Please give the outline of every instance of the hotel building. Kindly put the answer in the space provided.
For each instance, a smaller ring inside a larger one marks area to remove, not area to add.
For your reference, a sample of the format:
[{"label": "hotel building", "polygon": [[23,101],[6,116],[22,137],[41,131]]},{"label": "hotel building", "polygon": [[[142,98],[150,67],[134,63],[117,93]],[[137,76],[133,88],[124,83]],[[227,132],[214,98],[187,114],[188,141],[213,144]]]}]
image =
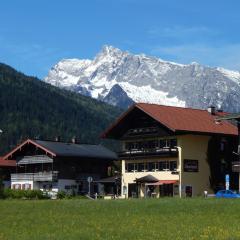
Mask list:
[{"label": "hotel building", "polygon": [[122,197],[145,197],[150,196],[154,197],[171,196],[189,197],[203,195],[204,190],[210,193],[224,187],[224,178],[225,174],[230,173],[231,181],[235,182],[235,175],[231,171],[231,161],[235,161],[232,152],[236,147],[238,134],[237,127],[227,121],[217,121],[216,119],[227,114],[221,111],[216,111],[214,107],[204,110],[165,106],[153,104],[138,103],[134,105],[127,111],[111,126],[103,133],[102,137],[105,138],[120,140],[122,145],[122,150],[119,154],[119,159],[121,162],[121,191]]}]

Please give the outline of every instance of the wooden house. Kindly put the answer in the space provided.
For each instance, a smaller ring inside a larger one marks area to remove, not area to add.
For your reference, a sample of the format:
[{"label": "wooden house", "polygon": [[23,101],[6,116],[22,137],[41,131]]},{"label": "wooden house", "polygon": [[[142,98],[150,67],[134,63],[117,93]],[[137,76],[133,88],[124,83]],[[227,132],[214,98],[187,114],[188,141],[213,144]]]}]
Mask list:
[{"label": "wooden house", "polygon": [[98,191],[97,186],[94,182],[102,178],[107,177],[107,171],[113,160],[117,159],[116,154],[103,146],[99,145],[80,144],[55,141],[50,141],[34,140],[28,139],[4,156],[3,160],[16,159],[16,172],[11,174],[11,188],[16,189],[37,189],[49,191],[58,191],[73,192],[81,194],[88,193],[89,189],[88,179],[91,179],[91,193]]}]

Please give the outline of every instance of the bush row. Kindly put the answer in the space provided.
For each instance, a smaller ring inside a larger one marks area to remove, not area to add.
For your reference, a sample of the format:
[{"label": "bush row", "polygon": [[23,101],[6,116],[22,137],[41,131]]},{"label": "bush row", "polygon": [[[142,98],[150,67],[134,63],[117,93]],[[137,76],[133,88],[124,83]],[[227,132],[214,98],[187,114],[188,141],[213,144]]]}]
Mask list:
[{"label": "bush row", "polygon": [[67,193],[64,191],[59,191],[57,194],[57,199],[87,199],[86,196],[81,195],[77,195],[75,192]]},{"label": "bush row", "polygon": [[49,198],[45,193],[40,190],[15,190],[7,188],[0,191],[0,198],[3,199],[45,199]]}]

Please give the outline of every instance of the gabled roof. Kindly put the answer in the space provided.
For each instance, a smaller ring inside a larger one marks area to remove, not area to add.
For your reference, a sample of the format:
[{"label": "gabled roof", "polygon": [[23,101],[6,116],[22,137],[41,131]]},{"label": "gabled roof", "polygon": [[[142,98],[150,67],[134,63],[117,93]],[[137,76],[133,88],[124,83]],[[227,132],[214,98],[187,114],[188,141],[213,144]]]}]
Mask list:
[{"label": "gabled roof", "polygon": [[36,143],[36,141],[29,139],[25,140],[24,142],[17,146],[11,151],[4,156],[3,157],[4,160],[11,158],[12,158],[13,154],[20,150],[25,146],[29,144],[32,144],[41,149],[52,156],[56,156],[56,154],[40,145]]},{"label": "gabled roof", "polygon": [[0,158],[0,167],[15,167],[16,165],[16,161],[14,160],[4,160],[1,156]]},{"label": "gabled roof", "polygon": [[112,130],[123,121],[126,116],[136,108],[139,109],[166,127],[173,132],[178,133],[183,132],[187,132],[203,134],[210,134],[233,135],[238,136],[237,127],[231,123],[227,121],[216,121],[216,117],[227,115],[228,113],[221,112],[217,112],[214,116],[206,110],[168,106],[153,104],[142,103],[138,103],[133,105],[130,109],[121,116],[119,118],[102,136],[104,137],[108,137]]},{"label": "gabled roof", "polygon": [[117,159],[117,155],[115,153],[101,145],[79,144],[60,142],[50,141],[34,140],[28,139],[20,145],[15,148],[11,152],[4,156],[4,159],[8,159],[11,156],[17,151],[21,149],[24,145],[28,144],[32,144],[35,145],[45,151],[53,157],[72,157],[89,158],[93,158],[111,160],[115,160]]},{"label": "gabled roof", "polygon": [[94,158],[115,159],[117,159],[117,155],[112,151],[101,145],[80,144],[70,143],[59,142],[49,141],[35,140],[36,143],[41,146],[47,149],[56,154],[56,156],[68,156],[77,157]]}]

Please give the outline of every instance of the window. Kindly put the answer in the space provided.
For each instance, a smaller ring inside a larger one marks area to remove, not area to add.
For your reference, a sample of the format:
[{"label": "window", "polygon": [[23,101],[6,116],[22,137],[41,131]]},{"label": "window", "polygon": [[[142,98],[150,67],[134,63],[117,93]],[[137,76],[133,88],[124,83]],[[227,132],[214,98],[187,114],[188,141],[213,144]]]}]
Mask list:
[{"label": "window", "polygon": [[170,142],[170,147],[173,148],[177,146],[177,139],[171,139]]},{"label": "window", "polygon": [[151,162],[147,163],[147,170],[150,171],[155,171],[155,162]]},{"label": "window", "polygon": [[158,165],[159,165],[159,171],[163,171],[164,167],[164,164],[163,163],[165,162],[161,161],[160,161]]},{"label": "window", "polygon": [[134,171],[134,163],[127,163],[126,165],[127,169],[126,167],[127,172],[131,172]]},{"label": "window", "polygon": [[138,163],[138,171],[140,172],[144,172],[146,170],[145,167],[145,163]]},{"label": "window", "polygon": [[158,142],[160,143],[160,148],[170,147],[170,139],[162,139]]},{"label": "window", "polygon": [[21,184],[13,184],[12,187],[13,189],[20,190],[21,188]]},{"label": "window", "polygon": [[131,143],[127,142],[126,144],[125,142],[125,149],[129,151],[130,149],[131,151]]},{"label": "window", "polygon": [[157,161],[155,164],[155,171],[159,171],[159,163]]},{"label": "window", "polygon": [[138,164],[136,163],[127,163],[126,166],[126,172],[131,172],[138,171]]},{"label": "window", "polygon": [[186,185],[185,190],[186,197],[192,197],[192,186],[187,186]]},{"label": "window", "polygon": [[160,139],[159,143],[159,147],[162,148],[170,148],[168,147],[172,148],[175,148],[177,145],[177,139]]},{"label": "window", "polygon": [[177,161],[170,161],[170,171],[176,171],[177,167]]},{"label": "window", "polygon": [[139,143],[137,142],[128,142],[126,143],[125,144],[125,149],[129,151],[135,149],[135,150],[139,148]]},{"label": "window", "polygon": [[25,190],[30,190],[31,188],[31,184],[27,184],[29,183],[25,184]]},{"label": "window", "polygon": [[169,170],[169,161],[163,161],[163,171],[165,171]]},{"label": "window", "polygon": [[157,141],[153,140],[152,141],[148,141],[147,146],[148,144],[148,148],[156,148],[157,146]]},{"label": "window", "polygon": [[158,142],[160,143],[160,148],[164,148],[166,145],[166,141],[162,139]]}]

